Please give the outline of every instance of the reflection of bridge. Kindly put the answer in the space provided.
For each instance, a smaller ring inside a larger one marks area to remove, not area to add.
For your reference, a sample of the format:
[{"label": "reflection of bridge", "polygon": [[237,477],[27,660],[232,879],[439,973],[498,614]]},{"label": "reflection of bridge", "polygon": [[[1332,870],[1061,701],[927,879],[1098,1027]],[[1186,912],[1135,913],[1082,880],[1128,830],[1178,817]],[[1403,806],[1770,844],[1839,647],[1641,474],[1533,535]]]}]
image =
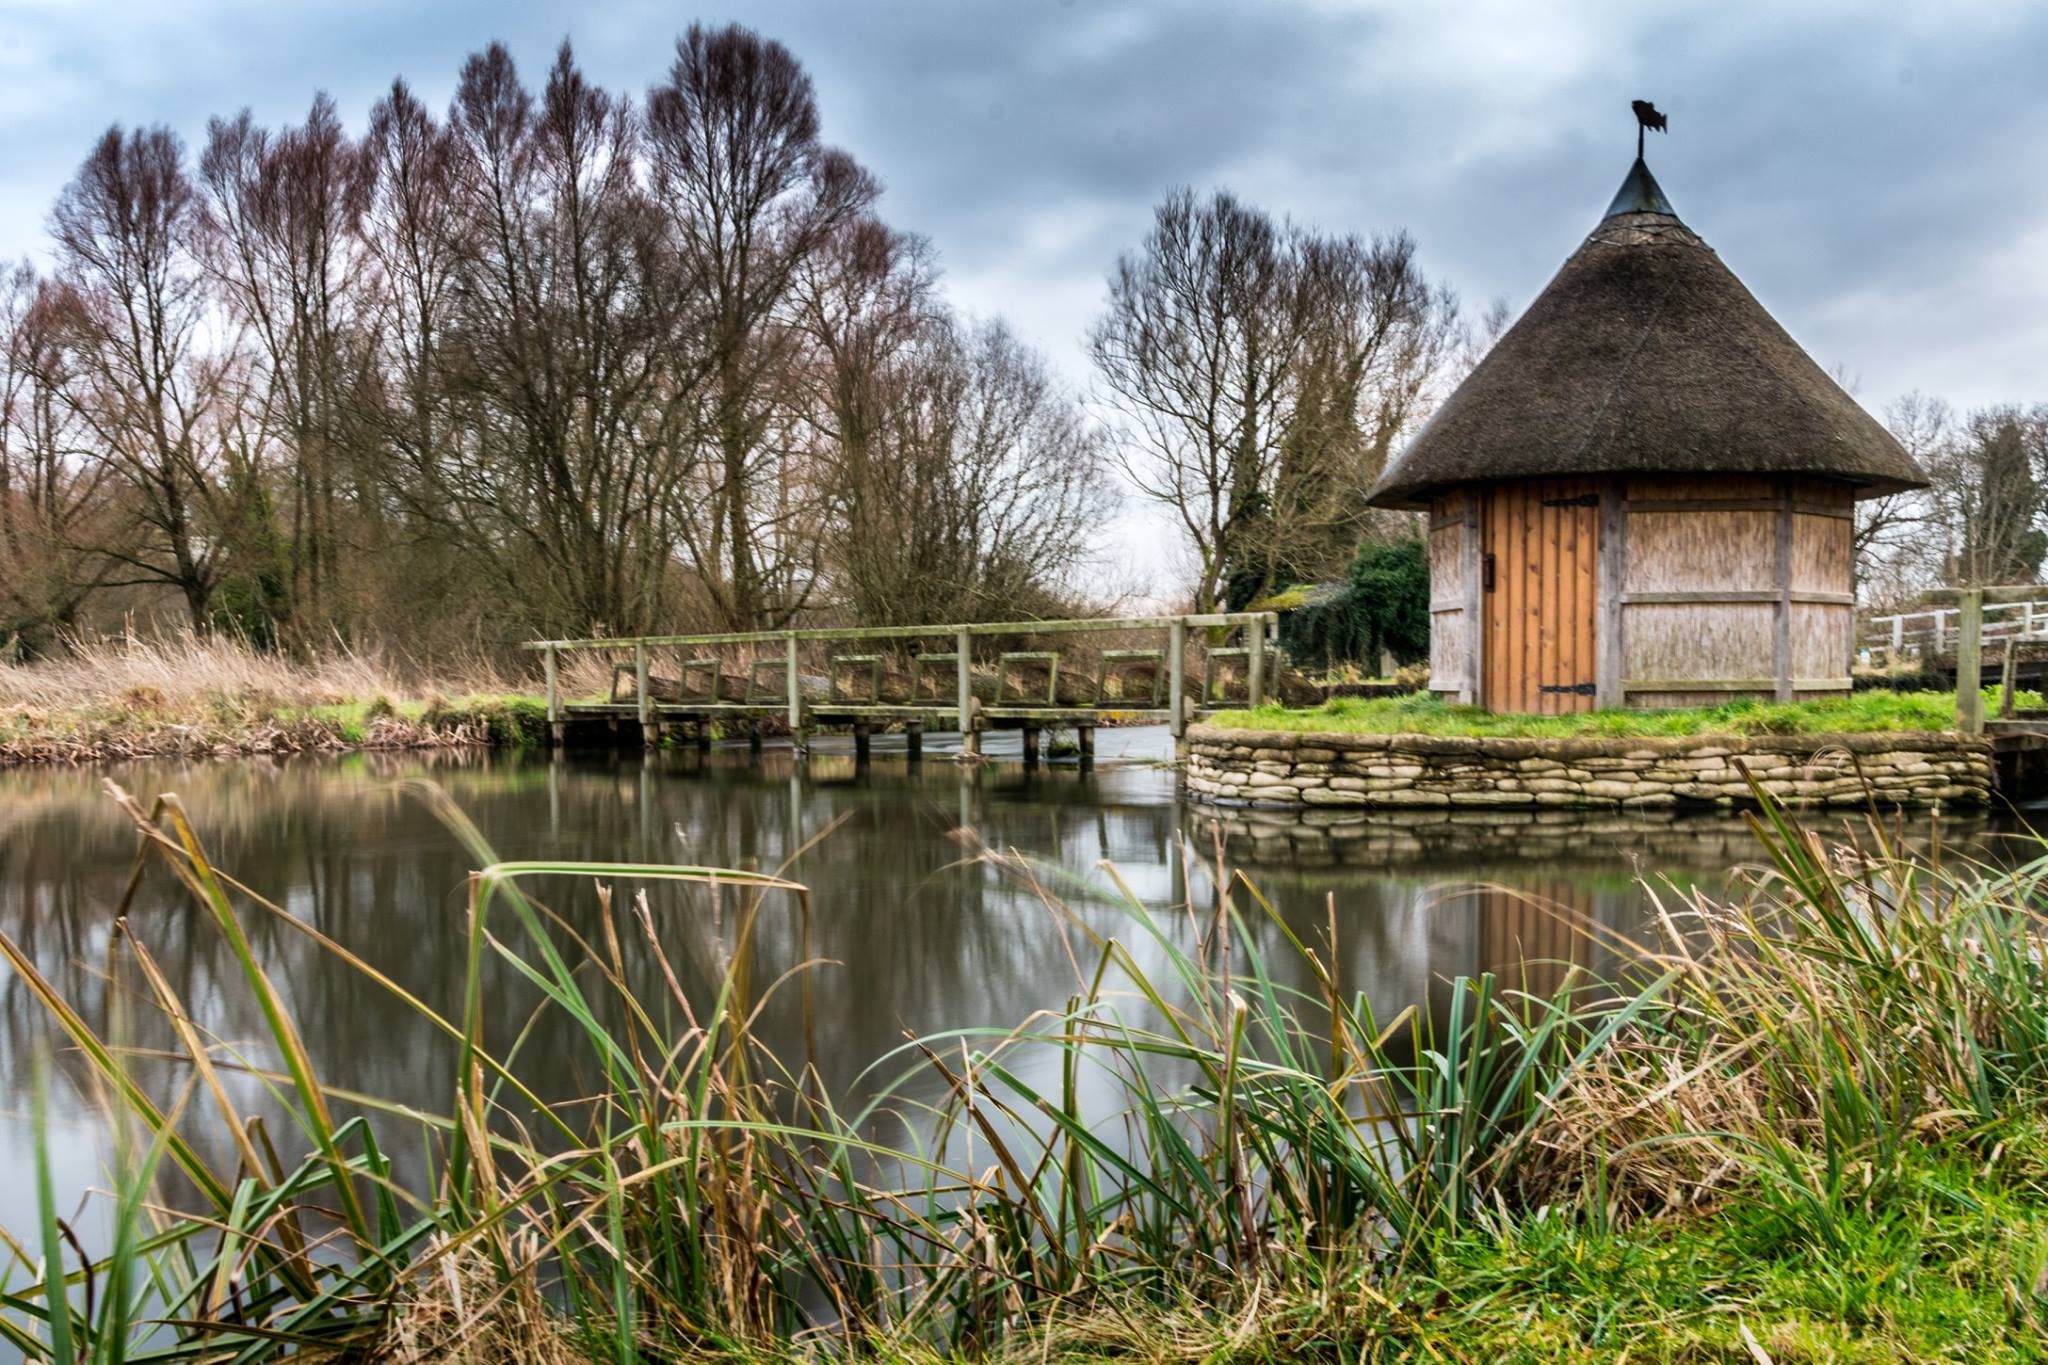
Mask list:
[{"label": "reflection of bridge", "polygon": [[[1103,722],[1166,723],[1178,739],[1192,715],[1213,704],[1259,705],[1268,697],[1268,637],[1279,619],[1271,612],[1184,615],[533,641],[526,647],[544,653],[550,733],[558,747],[570,741],[573,722],[597,722],[612,736],[631,723],[649,748],[672,726],[707,746],[712,724],[744,730],[757,748],[765,728],[784,728],[798,738],[820,725],[849,725],[863,759],[874,727],[901,724],[916,756],[926,729],[958,731],[968,752],[978,752],[982,732],[999,727],[1021,730],[1026,762],[1037,760],[1041,731],[1056,726],[1076,729],[1082,758],[1092,757],[1094,728]],[[567,700],[563,674],[569,656],[597,656],[611,664],[610,688],[604,696]],[[1189,697],[1190,644],[1197,649],[1200,688]]]}]

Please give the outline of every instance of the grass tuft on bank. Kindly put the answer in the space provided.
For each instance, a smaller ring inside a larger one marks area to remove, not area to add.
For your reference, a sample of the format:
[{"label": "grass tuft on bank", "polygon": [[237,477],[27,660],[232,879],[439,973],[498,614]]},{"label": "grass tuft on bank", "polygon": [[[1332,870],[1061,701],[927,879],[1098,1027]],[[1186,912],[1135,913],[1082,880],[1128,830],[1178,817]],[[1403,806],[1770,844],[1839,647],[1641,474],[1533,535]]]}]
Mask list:
[{"label": "grass tuft on bank", "polygon": [[[4,935],[0,952],[112,1110],[111,1254],[83,1261],[45,1184],[38,1223],[0,1238],[0,1336],[29,1360],[282,1358],[581,1361],[706,1359],[1448,1361],[2041,1359],[2048,1338],[2048,857],[2002,872],[1923,861],[1872,822],[1855,845],[1828,846],[1769,805],[1755,822],[1760,872],[1728,900],[1665,891],[1655,944],[1610,944],[1622,965],[1604,978],[1562,962],[1448,981],[1429,1010],[1385,1017],[1347,971],[1347,923],[1282,915],[1239,876],[1192,904],[1148,904],[1126,885],[976,849],[992,875],[1018,879],[1041,899],[1074,967],[1064,1002],[1016,1025],[914,1038],[873,1068],[881,1093],[853,1108],[754,1034],[762,1008],[808,1009],[802,976],[757,978],[756,936],[802,945],[809,893],[785,878],[707,868],[500,861],[458,810],[420,788],[476,858],[467,916],[421,915],[466,939],[470,972],[458,1009],[443,1015],[214,866],[176,798],[128,809],[148,860],[186,889],[227,970],[262,1008],[262,1045],[201,1036],[121,904],[103,964],[175,1045],[141,1052],[103,1033]],[[457,1077],[439,1114],[326,1090],[266,959],[279,932],[338,958],[445,1037]],[[541,1029],[582,1050],[577,1101],[542,1104],[521,1040]],[[669,954],[696,940],[677,911],[728,916],[723,975],[690,992]],[[485,1005],[491,963],[540,987],[542,1012],[510,1021]],[[226,1081],[256,1065],[295,1123],[254,1125]],[[581,935],[534,897],[541,884],[596,897],[596,923]],[[1064,906],[1085,896],[1121,912],[1122,930],[1105,938]],[[634,894],[658,883],[681,891],[682,907]],[[400,1144],[429,1167],[401,1175]]]},{"label": "grass tuft on bank", "polygon": [[[1555,716],[1497,713],[1447,702],[1425,692],[1390,698],[1338,698],[1312,708],[1290,709],[1274,705],[1218,712],[1205,722],[1223,728],[1272,731],[1522,738],[1557,737],[1660,737],[1788,735],[1898,731],[1940,732],[1955,728],[1955,701],[1952,693],[1929,692],[1904,693],[1872,690],[1830,698],[1783,703],[1741,699],[1710,707],[1663,710],[1603,710]],[[2021,692],[2016,699],[2020,706],[2041,706],[2039,695]],[[1996,713],[1996,698],[1987,690],[1987,714]]]},{"label": "grass tuft on bank", "polygon": [[32,663],[0,665],[0,763],[79,762],[157,755],[186,756],[437,747],[471,744],[524,747],[544,739],[545,707],[480,659],[426,674],[339,649],[304,659],[260,652],[231,637],[187,634],[79,639],[60,656]]}]

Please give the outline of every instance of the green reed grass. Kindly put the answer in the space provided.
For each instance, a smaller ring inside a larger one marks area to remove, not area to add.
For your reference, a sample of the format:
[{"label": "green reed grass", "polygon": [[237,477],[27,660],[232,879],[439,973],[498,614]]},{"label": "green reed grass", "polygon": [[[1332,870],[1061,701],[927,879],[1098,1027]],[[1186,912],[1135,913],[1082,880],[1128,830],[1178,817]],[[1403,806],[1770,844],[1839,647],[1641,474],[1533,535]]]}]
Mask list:
[{"label": "green reed grass", "polygon": [[[9,940],[0,949],[102,1093],[116,1141],[111,1250],[88,1261],[38,1170],[38,1227],[5,1243],[0,1335],[31,1360],[259,1360],[288,1355],[421,1359],[623,1360],[879,1353],[897,1358],[1126,1349],[1144,1354],[1446,1352],[1431,1323],[1479,1276],[1474,1245],[1552,1245],[1559,1218],[1581,1238],[1645,1238],[1674,1218],[1768,1217],[1790,1242],[1853,1258],[1873,1216],[1926,1195],[1928,1155],[1991,1154],[2039,1104],[2048,1078],[2048,981],[2042,980],[2041,861],[2000,873],[1912,855],[1873,817],[1857,843],[1826,843],[1764,801],[1756,830],[1765,867],[1748,894],[1722,903],[1666,890],[1660,943],[1628,954],[1615,982],[1573,971],[1542,995],[1487,976],[1450,982],[1443,1012],[1383,1018],[1342,976],[1337,908],[1304,940],[1248,882],[1216,869],[1214,907],[1149,907],[1123,884],[975,851],[1042,901],[1076,966],[1071,998],[1009,1030],[970,1029],[910,1040],[871,1069],[874,1093],[852,1111],[758,1040],[764,1010],[808,1007],[809,962],[779,981],[755,981],[751,945],[762,914],[809,915],[806,888],[789,877],[677,866],[500,861],[445,796],[418,789],[473,854],[461,1013],[450,1019],[215,867],[175,797],[146,809],[118,793],[139,834],[135,886],[168,869],[222,939],[265,1020],[262,1056],[203,1035],[124,916],[112,951],[178,1039],[175,1057],[141,1056],[114,1021],[102,1037]],[[263,916],[308,937],[442,1035],[459,1064],[445,1110],[427,1116],[325,1085],[246,930]],[[520,1037],[490,1037],[482,997],[492,967],[518,974],[577,1032],[595,1085],[584,1100],[546,1105],[522,1075]],[[674,881],[741,898],[732,958],[708,999],[683,990],[653,901],[614,889]],[[582,937],[527,890],[537,878],[595,880],[596,933]],[[230,1102],[229,1073],[259,1075],[298,1131],[274,1134]],[[381,1143],[400,1139],[430,1154],[427,1176],[404,1185]],[[203,1122],[230,1136],[233,1162],[210,1166],[190,1135]],[[1120,929],[1103,934],[1069,908],[1088,898],[1115,908]],[[629,963],[655,966],[666,995],[645,999],[629,987]],[[2037,1296],[2016,1280],[1985,1289],[2008,1306]],[[1462,1311],[1478,1332],[1495,1287]],[[937,1100],[914,1100],[919,1077],[939,1080]]]}]

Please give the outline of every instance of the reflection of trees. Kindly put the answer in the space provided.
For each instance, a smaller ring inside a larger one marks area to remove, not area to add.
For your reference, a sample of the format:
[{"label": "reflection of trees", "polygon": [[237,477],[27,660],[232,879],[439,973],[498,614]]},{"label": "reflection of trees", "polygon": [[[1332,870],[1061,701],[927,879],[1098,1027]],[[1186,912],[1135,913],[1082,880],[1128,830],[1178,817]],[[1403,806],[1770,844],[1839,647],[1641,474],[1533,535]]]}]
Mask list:
[{"label": "reflection of trees", "polygon": [[[797,770],[787,752],[578,757],[555,763],[500,754],[363,755],[341,760],[130,765],[114,775],[134,792],[179,791],[218,863],[452,1018],[459,1008],[469,855],[390,779],[427,771],[444,785],[504,857],[695,862],[788,872],[814,889],[808,926],[785,898],[762,907],[752,979],[760,990],[809,957],[831,961],[808,980],[817,1066],[835,1092],[911,1033],[1012,1025],[1075,992],[1074,970],[1053,915],[1029,891],[947,836],[968,824],[991,849],[1016,849],[1083,875],[1106,859],[1155,907],[1194,898],[1197,921],[1214,914],[1213,834],[1303,942],[1322,944],[1335,895],[1337,972],[1344,991],[1363,991],[1384,1020],[1411,1004],[1429,1006],[1450,977],[1490,970],[1519,987],[1525,958],[1611,969],[1610,960],[1573,938],[1546,902],[1619,934],[1636,929],[1645,903],[1631,877],[1666,868],[1719,876],[1750,848],[1738,825],[1674,822],[1635,834],[1590,823],[1498,828],[1476,823],[1259,822],[1178,808],[1170,774],[1141,769],[967,768],[945,762]],[[107,976],[111,919],[133,860],[134,839],[92,772],[41,770],[0,776],[0,925],[100,1029],[116,989],[135,994],[132,979]],[[452,1048],[380,989],[274,917],[252,914],[247,925],[329,1083],[440,1112],[452,1086]],[[144,882],[130,921],[201,1028],[234,1042],[262,1037],[261,1021],[218,934],[160,868]],[[503,962],[490,962],[484,989],[490,1040],[502,1049],[531,1024],[521,1069],[543,1096],[572,1097],[591,1085],[580,1033],[555,1013],[532,1018],[538,994]],[[736,894],[660,883],[646,888],[663,949],[700,1014],[734,949],[742,905]],[[0,975],[0,1084],[19,1094],[32,1039],[49,1034],[41,1008],[20,981]],[[792,1065],[809,1059],[798,988],[789,985],[763,1014],[761,1037]],[[626,977],[640,998],[678,1028],[659,964],[622,913]],[[586,884],[540,882],[532,887],[575,933],[598,940],[597,899]],[[1069,895],[1072,916],[1100,936],[1120,936],[1143,961],[1153,952],[1112,904]],[[1295,985],[1284,935],[1240,896],[1250,942]],[[131,1043],[164,1048],[172,1039],[150,1009],[134,1008]],[[1547,990],[1562,967],[1537,967],[1526,984]],[[261,1109],[259,1085],[246,1081],[239,1097]],[[616,1016],[619,1004],[596,988],[592,998]],[[508,915],[493,922],[507,939],[519,933]]]}]

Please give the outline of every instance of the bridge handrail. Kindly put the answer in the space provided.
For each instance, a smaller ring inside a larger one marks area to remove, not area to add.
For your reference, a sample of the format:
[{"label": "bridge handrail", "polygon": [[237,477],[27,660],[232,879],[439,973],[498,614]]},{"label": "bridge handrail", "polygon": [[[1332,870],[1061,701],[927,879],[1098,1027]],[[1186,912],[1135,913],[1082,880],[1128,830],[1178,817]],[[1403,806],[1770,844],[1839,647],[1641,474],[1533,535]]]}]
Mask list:
[{"label": "bridge handrail", "polygon": [[[1944,654],[1957,638],[1962,612],[1961,607],[1930,607],[1911,612],[1891,613],[1870,617],[1859,641],[1862,647],[1885,650],[1896,655],[1910,644],[1923,653]],[[2048,599],[2030,599],[1984,604],[1981,609],[1981,638],[1985,640],[2048,638]],[[1931,651],[1922,647],[1931,640]]]},{"label": "bridge handrail", "polygon": [[644,727],[653,720],[648,677],[650,647],[778,644],[784,648],[788,723],[793,732],[802,728],[804,707],[797,656],[799,643],[921,639],[951,636],[956,641],[957,717],[963,735],[974,733],[974,702],[971,689],[971,639],[980,636],[1067,634],[1156,629],[1169,631],[1169,713],[1171,730],[1177,738],[1185,729],[1185,651],[1187,630],[1247,627],[1247,701],[1255,707],[1264,701],[1263,671],[1266,635],[1278,622],[1278,612],[1262,611],[872,627],[809,627],[770,631],[659,635],[527,641],[523,648],[543,652],[548,720],[552,727],[564,720],[558,682],[558,655],[566,651],[631,649],[634,653],[639,720]]},{"label": "bridge handrail", "polygon": [[1240,612],[1126,617],[1080,618],[876,627],[812,627],[753,632],[577,638],[527,641],[520,647],[530,650],[574,650],[631,648],[640,644],[659,646],[731,644],[862,640],[917,639],[964,634],[973,636],[1076,633],[1167,628],[1177,622],[1186,628],[1202,629],[1268,625],[1278,621],[1277,612]]}]

